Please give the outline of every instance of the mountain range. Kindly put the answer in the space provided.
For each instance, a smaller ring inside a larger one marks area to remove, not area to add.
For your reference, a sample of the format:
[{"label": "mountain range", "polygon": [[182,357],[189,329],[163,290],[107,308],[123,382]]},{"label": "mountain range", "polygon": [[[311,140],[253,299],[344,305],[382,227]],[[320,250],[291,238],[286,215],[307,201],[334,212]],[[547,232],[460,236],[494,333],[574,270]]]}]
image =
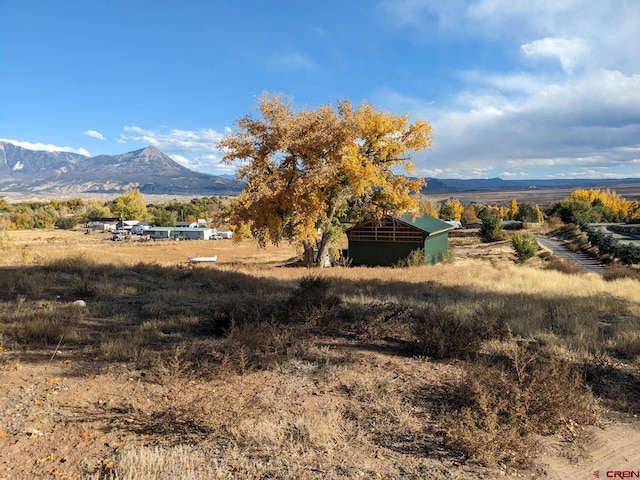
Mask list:
[{"label": "mountain range", "polygon": [[231,178],[195,172],[181,165],[154,147],[149,146],[142,149],[118,155],[102,155],[90,157],[75,153],[38,151],[26,149],[7,142],[0,142],[0,195],[11,196],[55,197],[86,196],[94,194],[120,194],[134,187],[147,194],[170,195],[235,195],[241,190],[241,186]]},{"label": "mountain range", "polygon": [[[237,195],[243,186],[228,175],[218,176],[195,172],[179,164],[156,148],[149,146],[142,149],[117,155],[102,155],[90,157],[75,153],[38,151],[26,149],[8,142],[0,142],[0,197],[41,198],[58,198],[87,197],[100,194],[117,195],[135,187],[145,194],[187,196]],[[508,191],[566,188],[605,188],[623,183],[637,185],[640,190],[640,178],[616,179],[560,179],[504,180],[499,178],[481,179],[448,179],[426,178],[427,186],[422,193],[429,195],[459,194],[469,192]]]},{"label": "mountain range", "polygon": [[499,191],[515,191],[522,190],[572,188],[607,188],[622,184],[637,184],[640,189],[640,178],[596,179],[590,178],[571,179],[567,178],[559,179],[537,179],[515,180],[505,180],[497,177],[485,179],[448,179],[426,178],[427,186],[423,193],[428,194],[435,194],[446,193],[450,194],[474,192]]}]

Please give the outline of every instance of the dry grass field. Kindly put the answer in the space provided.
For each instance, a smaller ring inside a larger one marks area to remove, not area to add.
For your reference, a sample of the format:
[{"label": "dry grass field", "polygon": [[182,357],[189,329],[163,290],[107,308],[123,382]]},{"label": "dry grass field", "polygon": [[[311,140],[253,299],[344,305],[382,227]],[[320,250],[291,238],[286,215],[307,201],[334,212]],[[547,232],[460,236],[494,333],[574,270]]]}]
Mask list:
[{"label": "dry grass field", "polygon": [[[640,470],[640,280],[557,271],[540,257],[517,266],[508,241],[485,245],[469,235],[452,238],[454,261],[430,267],[392,268],[332,268],[314,271],[294,265],[299,252],[289,246],[258,248],[254,244],[225,241],[111,242],[108,235],[55,231],[10,231],[0,237],[0,479],[146,479],[277,478],[281,479],[420,478],[591,478],[594,470]],[[187,256],[218,254],[216,264],[188,265]]]}]

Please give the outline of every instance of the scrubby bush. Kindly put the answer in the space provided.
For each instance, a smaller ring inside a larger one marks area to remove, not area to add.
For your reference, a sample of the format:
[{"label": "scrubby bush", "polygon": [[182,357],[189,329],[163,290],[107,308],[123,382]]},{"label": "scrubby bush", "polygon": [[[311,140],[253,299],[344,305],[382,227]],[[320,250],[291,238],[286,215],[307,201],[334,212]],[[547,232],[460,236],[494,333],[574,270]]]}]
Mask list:
[{"label": "scrubby bush", "polygon": [[636,269],[632,267],[620,265],[613,265],[608,267],[603,275],[603,278],[608,281],[611,281],[623,278],[629,278],[634,279],[640,281],[640,270]]},{"label": "scrubby bush", "polygon": [[421,249],[415,249],[405,258],[401,259],[392,266],[399,268],[422,266],[426,265],[428,263],[423,250]]},{"label": "scrubby bush", "polygon": [[499,216],[494,213],[490,213],[483,218],[482,224],[480,229],[479,234],[481,238],[484,242],[493,242],[497,241],[502,240],[503,236],[503,229],[502,222]]},{"label": "scrubby bush", "polygon": [[535,256],[539,248],[534,236],[530,233],[516,233],[511,238],[512,245],[519,263],[523,263]]},{"label": "scrubby bush", "polygon": [[550,435],[559,434],[573,440],[576,432],[576,426],[594,424],[598,417],[596,403],[584,384],[581,373],[567,363],[555,358],[548,352],[535,347],[518,345],[512,341],[502,356],[467,366],[467,375],[454,389],[449,399],[455,412],[447,412],[443,421],[447,429],[447,442],[449,446],[476,462],[489,466],[499,464],[520,467],[529,465],[536,454],[535,434]]},{"label": "scrubby bush", "polygon": [[543,259],[546,261],[544,268],[546,270],[553,270],[568,274],[575,275],[585,273],[580,264],[573,260],[567,259],[563,259],[551,254],[550,254]]},{"label": "scrubby bush", "polygon": [[74,229],[77,225],[78,224],[78,220],[76,217],[72,216],[64,216],[66,217],[62,217],[58,218],[55,224],[56,227],[62,229],[66,230],[70,230]]},{"label": "scrubby bush", "polygon": [[419,311],[413,312],[415,323],[415,342],[416,348],[420,354],[436,358],[458,358],[463,359],[472,358],[478,353],[483,341],[494,338],[503,338],[507,332],[506,322],[485,305],[478,307],[474,315],[469,317],[465,317],[441,305],[430,305]]}]

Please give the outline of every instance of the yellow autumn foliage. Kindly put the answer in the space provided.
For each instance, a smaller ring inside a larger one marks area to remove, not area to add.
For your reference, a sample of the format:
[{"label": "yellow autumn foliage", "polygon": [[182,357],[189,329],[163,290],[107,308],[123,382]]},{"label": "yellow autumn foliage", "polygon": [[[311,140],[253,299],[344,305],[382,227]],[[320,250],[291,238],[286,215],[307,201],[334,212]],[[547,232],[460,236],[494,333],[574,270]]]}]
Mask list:
[{"label": "yellow autumn foliage", "polygon": [[632,204],[633,203],[619,196],[616,192],[609,189],[602,190],[598,189],[578,189],[571,193],[570,198],[574,200],[587,202],[593,206],[597,205],[601,205],[620,217],[625,217],[629,215]]},{"label": "yellow autumn foliage", "polygon": [[351,200],[357,199],[366,214],[401,213],[418,208],[418,193],[425,183],[420,179],[411,179],[393,172],[399,168],[408,173],[412,171],[409,154],[431,146],[432,134],[430,123],[420,120],[410,123],[408,115],[399,115],[375,110],[374,105],[363,103],[355,109],[348,100],[311,109],[294,110],[291,100],[280,95],[265,94],[260,99],[257,119],[248,114],[236,121],[237,129],[219,142],[219,146],[225,153],[223,160],[228,163],[240,162],[236,177],[245,183],[245,188],[233,204],[231,222],[239,234],[250,234],[262,245],[288,240],[302,243],[309,263],[316,244],[320,252],[314,260],[322,258],[328,247],[333,219],[337,210]]}]

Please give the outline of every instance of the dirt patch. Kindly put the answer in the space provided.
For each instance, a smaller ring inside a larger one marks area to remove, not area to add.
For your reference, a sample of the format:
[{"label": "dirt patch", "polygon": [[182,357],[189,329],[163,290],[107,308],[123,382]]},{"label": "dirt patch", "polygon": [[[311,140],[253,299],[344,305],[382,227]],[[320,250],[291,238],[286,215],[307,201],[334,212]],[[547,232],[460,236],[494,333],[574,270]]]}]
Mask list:
[{"label": "dirt patch", "polygon": [[[637,418],[632,417],[624,419],[620,419],[616,422],[605,422],[601,427],[587,427],[580,434],[581,442],[576,444],[550,439],[543,440],[546,452],[539,457],[539,472],[550,480],[579,479],[595,478],[595,472],[599,472],[599,478],[611,478],[615,473],[608,472],[635,472],[640,471],[640,423]],[[625,477],[617,478],[631,478],[630,473]]]}]

